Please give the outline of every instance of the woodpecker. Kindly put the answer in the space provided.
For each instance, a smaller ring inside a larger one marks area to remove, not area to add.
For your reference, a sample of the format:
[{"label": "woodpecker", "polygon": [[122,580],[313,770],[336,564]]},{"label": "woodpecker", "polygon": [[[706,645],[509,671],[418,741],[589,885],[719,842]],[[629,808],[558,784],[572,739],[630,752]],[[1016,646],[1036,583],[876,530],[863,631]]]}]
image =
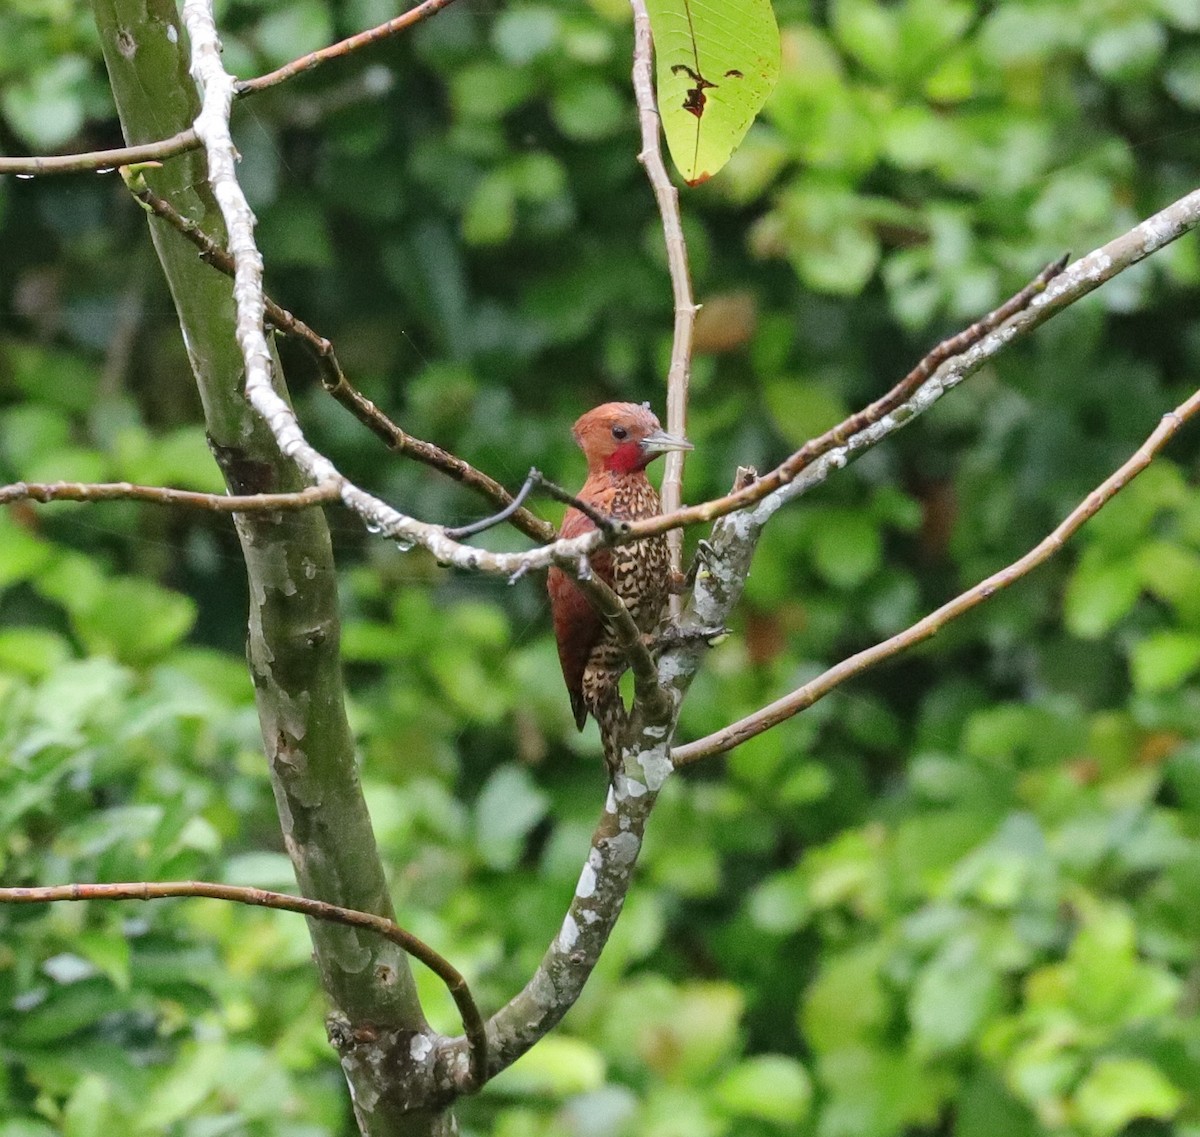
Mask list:
[{"label": "woodpecker", "polygon": [[[589,410],[574,423],[573,436],[587,458],[588,475],[577,498],[614,520],[638,520],[661,514],[660,497],[645,475],[646,466],[666,451],[693,449],[689,441],[665,432],[648,405],[613,402]],[[589,712],[600,727],[609,779],[614,782],[621,765],[620,738],[627,718],[618,685],[627,663],[612,633],[567,572],[550,567],[548,587],[559,656],[577,727],[582,730]],[[665,535],[619,546],[598,548],[589,556],[592,571],[618,594],[643,634],[652,633],[660,623],[669,590],[669,555]],[[592,520],[573,506],[566,513],[559,535],[564,538],[577,537],[596,527]]]}]

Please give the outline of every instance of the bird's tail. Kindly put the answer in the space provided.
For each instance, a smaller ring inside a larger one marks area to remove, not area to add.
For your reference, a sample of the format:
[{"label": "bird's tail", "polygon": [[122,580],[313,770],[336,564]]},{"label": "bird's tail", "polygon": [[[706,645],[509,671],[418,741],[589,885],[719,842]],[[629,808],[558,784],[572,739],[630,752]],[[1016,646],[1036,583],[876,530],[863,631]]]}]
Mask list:
[{"label": "bird's tail", "polygon": [[615,787],[617,775],[622,767],[622,757],[621,746],[628,722],[628,716],[621,698],[618,686],[614,683],[597,698],[590,709],[598,724],[602,741],[604,759],[608,772],[610,784]]}]

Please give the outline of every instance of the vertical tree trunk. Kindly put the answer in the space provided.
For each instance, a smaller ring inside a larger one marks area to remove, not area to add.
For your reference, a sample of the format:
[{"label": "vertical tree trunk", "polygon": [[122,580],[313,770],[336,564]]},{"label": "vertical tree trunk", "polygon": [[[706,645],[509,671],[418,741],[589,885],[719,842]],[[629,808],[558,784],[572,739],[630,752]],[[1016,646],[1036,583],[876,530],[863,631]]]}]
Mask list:
[{"label": "vertical tree trunk", "polygon": [[[344,709],[334,566],[325,514],[316,508],[301,512],[244,515],[236,525],[247,565],[250,599],[248,657],[285,845],[303,895],[389,917],[393,910],[355,767],[353,744]],[[382,1053],[407,1055],[406,1037],[426,1029],[407,958],[399,948],[367,931],[309,921],[322,983],[331,1003],[330,1036],[340,1052],[361,1132],[369,1137],[429,1137],[456,1131],[451,1114],[406,1100],[404,1068],[374,1061]],[[299,489],[297,474],[241,396],[242,361],[234,336],[232,284],[198,259],[194,248],[158,219],[150,219],[151,234],[172,293],[203,404],[210,444],[233,494]],[[185,39],[173,0],[95,0],[95,14],[123,131],[130,144],[165,138],[189,127],[199,105],[188,67]],[[219,212],[206,183],[203,155],[193,150],[146,174],[153,188],[212,235],[224,234]]]}]

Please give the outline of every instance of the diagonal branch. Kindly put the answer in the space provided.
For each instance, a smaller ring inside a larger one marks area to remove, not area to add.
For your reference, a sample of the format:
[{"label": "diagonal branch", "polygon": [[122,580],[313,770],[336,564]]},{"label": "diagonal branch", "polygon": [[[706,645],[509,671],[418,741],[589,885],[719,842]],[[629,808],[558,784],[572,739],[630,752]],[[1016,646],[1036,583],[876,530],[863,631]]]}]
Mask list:
[{"label": "diagonal branch", "polygon": [[[637,158],[646,170],[661,216],[675,307],[673,339],[667,382],[667,430],[678,437],[686,437],[686,417],[695,316],[698,309],[692,294],[687,250],[681,222],[678,190],[672,185],[662,156],[659,119],[652,76],[653,42],[645,0],[631,0],[634,19],[634,53],[632,79],[641,130],[641,149]],[[667,453],[662,484],[663,512],[668,513],[678,510],[682,502],[682,478],[686,452],[677,450]],[[668,535],[671,569],[676,575],[682,571],[682,531],[673,529]],[[674,592],[669,599],[672,619],[679,619],[681,598]]]},{"label": "diagonal branch", "polygon": [[487,1066],[487,1039],[482,1016],[463,976],[452,964],[427,944],[392,920],[366,912],[346,908],[309,898],[255,888],[199,881],[82,884],[36,887],[0,888],[0,903],[14,904],[96,900],[147,900],[184,897],[207,898],[298,913],[310,918],[374,931],[425,965],[442,980],[458,1008],[469,1044],[472,1085],[459,1087],[466,1092],[482,1086]]},{"label": "diagonal branch", "polygon": [[[658,794],[643,786],[640,794],[626,793],[619,799],[611,788],[591,840],[589,851],[561,927],[549,944],[535,972],[522,990],[488,1020],[488,1076],[495,1077],[551,1031],[576,1001],[601,954],[623,906],[643,840],[645,827]],[[466,1056],[468,1043],[465,1038],[448,1040],[437,1050],[434,1074],[437,1087],[444,1092],[453,1092],[457,1071]]]},{"label": "diagonal branch", "polygon": [[1186,422],[1200,411],[1200,390],[1173,411],[1167,413],[1137,451],[1086,498],[1043,540],[1013,563],[995,573],[893,637],[847,658],[800,688],[735,723],[701,739],[673,749],[671,758],[677,767],[687,765],[711,755],[723,753],[781,723],[818,701],[845,681],[935,635],[952,621],[1017,581],[1060,551],[1073,534],[1151,463]]},{"label": "diagonal branch", "polygon": [[[555,533],[553,526],[525,509],[513,508],[513,497],[500,483],[452,453],[406,432],[349,382],[342,370],[332,343],[264,294],[265,318],[275,327],[304,346],[317,365],[324,389],[393,450],[430,466],[508,511],[504,518],[537,542],[553,541]],[[235,276],[235,264],[230,254],[199,226],[150,189],[141,173],[144,167],[122,167],[121,174],[132,195],[147,210],[167,223],[199,249],[203,261],[230,277]]]},{"label": "diagonal branch", "polygon": [[592,572],[586,558],[580,558],[578,565],[569,560],[559,566],[575,574],[575,582],[595,610],[615,633],[618,645],[629,663],[635,681],[635,705],[639,705],[647,717],[657,720],[669,715],[670,703],[658,680],[658,671],[648,648],[629,610],[612,588]]},{"label": "diagonal branch", "polygon": [[269,73],[235,84],[235,95],[239,96],[264,90],[284,82],[327,61],[345,57],[356,51],[390,37],[437,13],[450,4],[453,0],[423,0],[423,2],[396,17],[368,30],[353,35],[334,44],[305,55]]}]

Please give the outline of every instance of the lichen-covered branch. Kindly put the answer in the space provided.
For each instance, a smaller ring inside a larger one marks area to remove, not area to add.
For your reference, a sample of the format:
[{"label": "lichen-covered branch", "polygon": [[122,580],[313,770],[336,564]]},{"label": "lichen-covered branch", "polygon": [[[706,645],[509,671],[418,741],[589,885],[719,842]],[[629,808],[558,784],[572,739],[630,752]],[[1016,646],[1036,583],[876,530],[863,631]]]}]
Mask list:
[{"label": "lichen-covered branch", "polygon": [[[909,398],[814,459],[803,448],[746,488],[710,501],[631,523],[615,534],[595,531],[519,553],[495,553],[462,544],[448,536],[443,526],[415,519],[377,499],[345,479],[327,459],[308,444],[290,407],[271,391],[261,359],[247,378],[247,395],[268,424],[284,453],[295,460],[311,481],[338,483],[344,503],[370,527],[406,546],[421,545],[442,562],[466,570],[510,576],[586,555],[602,544],[624,544],[686,526],[707,523],[752,506],[764,521],[780,506],[823,482],[830,474],[919,415],[1013,341],[1115,275],[1192,229],[1200,220],[1200,191],[1194,191],[1107,245],[1063,269],[1023,310],[994,329],[962,354],[946,360]],[[233,213],[246,233],[251,233],[248,211],[240,208]],[[261,265],[245,279],[257,279],[261,295]],[[218,182],[232,175],[232,159],[227,160],[228,175],[218,172]],[[255,320],[251,317],[243,326],[250,335]],[[262,341],[260,311],[256,343]]]}]

